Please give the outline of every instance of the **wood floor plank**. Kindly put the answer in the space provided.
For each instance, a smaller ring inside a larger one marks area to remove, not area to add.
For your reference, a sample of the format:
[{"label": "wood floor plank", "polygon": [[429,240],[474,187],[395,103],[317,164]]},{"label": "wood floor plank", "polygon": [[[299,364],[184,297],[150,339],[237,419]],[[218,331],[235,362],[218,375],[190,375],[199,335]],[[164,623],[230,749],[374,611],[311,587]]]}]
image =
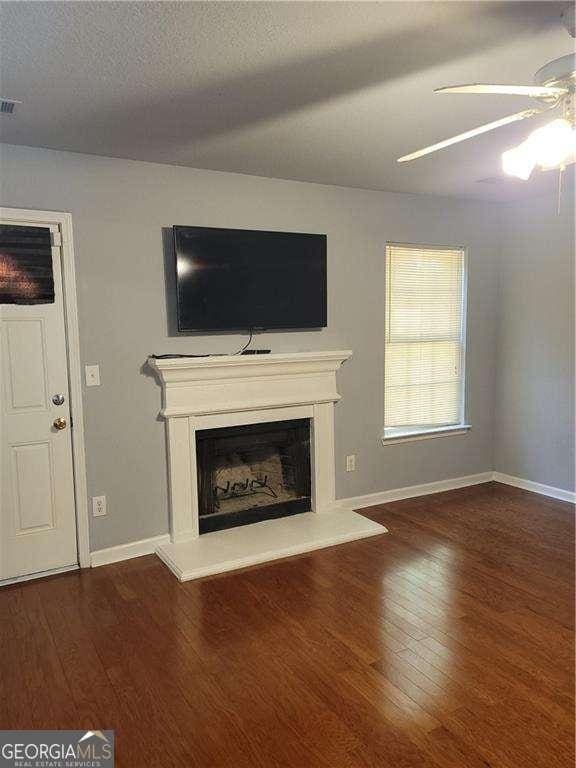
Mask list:
[{"label": "wood floor plank", "polygon": [[111,728],[116,731],[117,765],[123,768],[371,768],[572,768],[574,761],[574,517],[571,505],[494,483],[373,507],[362,513],[386,525],[390,534],[181,585],[154,556],[0,589],[0,728]]}]

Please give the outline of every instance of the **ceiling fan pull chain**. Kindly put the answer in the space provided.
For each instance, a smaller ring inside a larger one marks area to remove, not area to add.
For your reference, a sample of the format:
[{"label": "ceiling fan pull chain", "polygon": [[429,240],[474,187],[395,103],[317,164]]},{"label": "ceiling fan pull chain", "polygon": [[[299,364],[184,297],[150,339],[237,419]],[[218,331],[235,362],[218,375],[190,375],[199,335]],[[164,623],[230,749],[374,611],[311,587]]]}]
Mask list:
[{"label": "ceiling fan pull chain", "polygon": [[565,165],[561,165],[559,168],[558,185],[557,211],[557,216],[560,216],[561,212],[561,208],[563,185],[563,176],[565,169]]}]

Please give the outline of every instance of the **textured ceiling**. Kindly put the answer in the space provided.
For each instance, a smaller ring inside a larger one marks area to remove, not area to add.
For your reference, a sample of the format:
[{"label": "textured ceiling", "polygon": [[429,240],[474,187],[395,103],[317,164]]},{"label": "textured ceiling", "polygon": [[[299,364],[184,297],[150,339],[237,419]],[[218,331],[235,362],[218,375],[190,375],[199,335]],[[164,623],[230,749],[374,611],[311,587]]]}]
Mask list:
[{"label": "textured ceiling", "polygon": [[433,95],[434,87],[473,81],[531,83],[535,71],[549,60],[571,52],[574,42],[560,24],[560,14],[566,2],[404,2],[0,2],[0,96],[23,100],[14,116],[0,116],[0,139],[5,142],[274,177],[366,188],[502,199],[551,190],[555,182],[553,171],[527,183],[508,180],[480,181],[500,176],[499,154],[522,139],[538,122],[512,125],[415,162],[398,166],[395,157],[533,104],[524,97]]}]

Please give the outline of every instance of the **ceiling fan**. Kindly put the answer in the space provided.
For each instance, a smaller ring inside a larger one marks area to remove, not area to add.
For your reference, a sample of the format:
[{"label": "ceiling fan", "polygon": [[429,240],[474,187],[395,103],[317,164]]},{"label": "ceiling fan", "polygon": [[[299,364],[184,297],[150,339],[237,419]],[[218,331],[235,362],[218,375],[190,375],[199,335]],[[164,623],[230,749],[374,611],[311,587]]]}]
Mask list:
[{"label": "ceiling fan", "polygon": [[536,72],[533,85],[511,85],[471,84],[450,86],[436,89],[434,93],[449,94],[491,94],[529,97],[538,101],[540,105],[506,116],[398,158],[398,162],[410,161],[514,122],[528,119],[553,110],[559,110],[561,114],[547,124],[533,131],[527,139],[519,145],[503,153],[502,164],[504,173],[527,181],[535,167],[542,169],[561,168],[570,163],[576,162],[576,54],[569,54],[548,63]]}]

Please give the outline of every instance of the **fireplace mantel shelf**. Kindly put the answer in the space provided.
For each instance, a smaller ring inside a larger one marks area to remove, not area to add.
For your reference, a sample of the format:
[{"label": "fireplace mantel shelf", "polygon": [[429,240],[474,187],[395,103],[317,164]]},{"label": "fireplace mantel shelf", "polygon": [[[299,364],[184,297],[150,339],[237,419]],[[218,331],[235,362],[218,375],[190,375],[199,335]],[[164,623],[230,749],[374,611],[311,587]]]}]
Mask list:
[{"label": "fireplace mantel shelf", "polygon": [[148,360],[163,385],[164,397],[161,415],[166,418],[184,415],[196,415],[279,407],[283,405],[300,405],[325,402],[335,402],[341,398],[336,389],[335,371],[353,354],[350,350],[338,351],[302,352],[259,355],[241,355],[188,358],[152,359]]},{"label": "fireplace mantel shelf", "polygon": [[[167,423],[171,532],[171,543],[160,547],[157,553],[180,580],[195,578],[367,536],[385,533],[385,528],[346,509],[335,498],[334,407],[340,396],[337,390],[336,372],[353,353],[348,350],[183,358],[150,359],[149,363],[161,383],[163,396],[161,413]],[[312,511],[280,520],[255,523],[242,529],[231,529],[199,535],[199,524],[196,448],[196,432],[201,430],[287,420],[310,419],[311,431]]]},{"label": "fireplace mantel shelf", "polygon": [[242,355],[219,355],[200,357],[178,357],[172,358],[150,359],[152,366],[169,379],[171,378],[170,372],[215,369],[228,369],[233,368],[240,369],[247,366],[253,371],[253,375],[259,375],[256,371],[271,369],[281,364],[295,366],[309,369],[318,365],[332,365],[332,369],[339,367],[343,361],[352,356],[352,350],[323,351],[314,351]]}]

